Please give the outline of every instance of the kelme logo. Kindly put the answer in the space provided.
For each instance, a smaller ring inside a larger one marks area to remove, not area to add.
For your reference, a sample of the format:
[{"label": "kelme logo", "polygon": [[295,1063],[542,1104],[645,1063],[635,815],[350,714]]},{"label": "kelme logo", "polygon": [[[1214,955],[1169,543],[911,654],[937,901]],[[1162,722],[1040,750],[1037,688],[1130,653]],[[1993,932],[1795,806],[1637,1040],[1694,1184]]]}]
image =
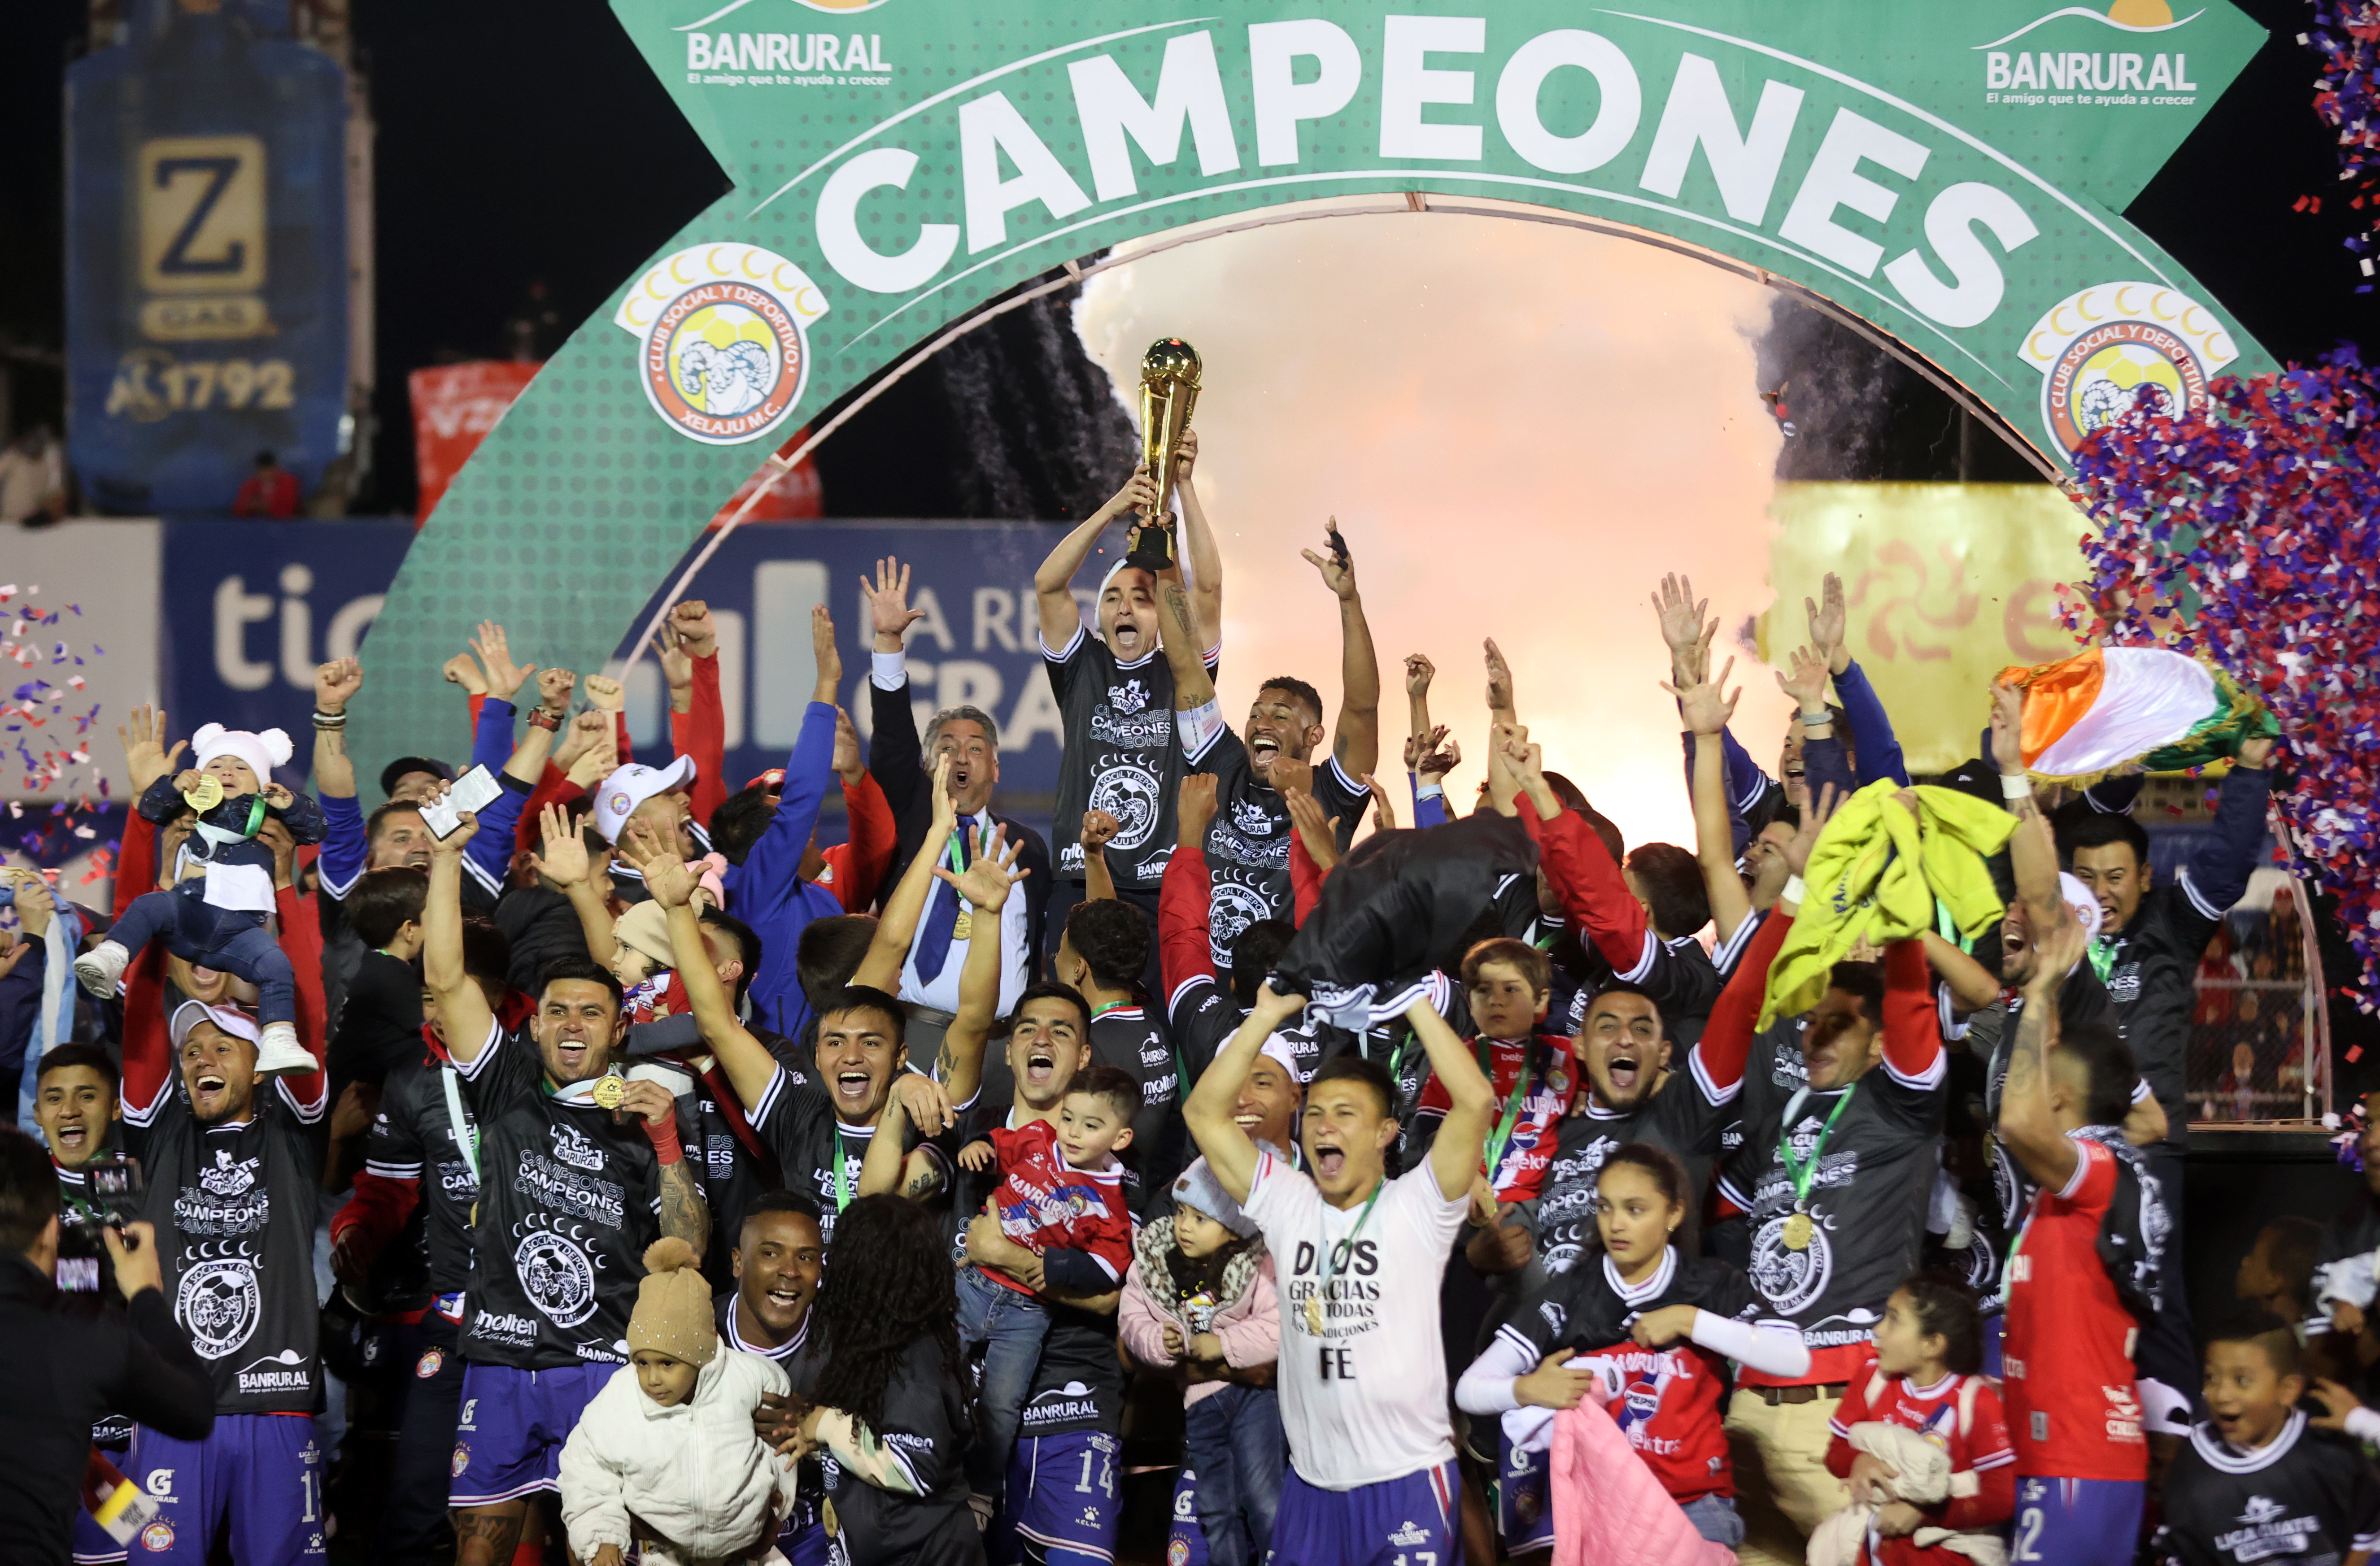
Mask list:
[{"label": "kelme logo", "polygon": [[2052,307],[2024,337],[2019,356],[2043,372],[2042,413],[2045,428],[2060,450],[2070,455],[2096,430],[2138,407],[2155,416],[2180,418],[2206,407],[2208,381],[2240,356],[2236,344],[2207,308],[2180,292],[2152,284],[2119,281],[2088,287]]},{"label": "kelme logo", "polygon": [[687,437],[712,445],[740,444],[763,438],[785,422],[799,401],[810,370],[806,328],[828,311],[824,296],[798,266],[771,251],[738,242],[694,246],[662,258],[631,286],[614,316],[614,324],[640,338],[639,380],[658,416]]}]

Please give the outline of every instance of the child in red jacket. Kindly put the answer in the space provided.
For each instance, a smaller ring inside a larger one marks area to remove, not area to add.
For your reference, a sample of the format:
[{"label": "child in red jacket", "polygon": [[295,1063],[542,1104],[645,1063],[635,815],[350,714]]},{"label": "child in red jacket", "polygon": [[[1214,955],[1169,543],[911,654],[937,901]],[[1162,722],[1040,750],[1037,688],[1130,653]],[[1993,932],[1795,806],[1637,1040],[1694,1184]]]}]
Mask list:
[{"label": "child in red jacket", "polygon": [[1002,1179],[991,1201],[1005,1237],[1035,1254],[1028,1276],[1014,1276],[1001,1268],[969,1263],[957,1272],[958,1328],[963,1353],[983,1354],[979,1428],[968,1459],[969,1481],[979,1511],[986,1514],[1002,1488],[1008,1460],[1050,1319],[1038,1295],[1045,1287],[1073,1295],[1097,1295],[1119,1289],[1131,1260],[1132,1229],[1116,1151],[1129,1145],[1143,1096],[1139,1081],[1122,1068],[1100,1065],[1080,1074],[1062,1097],[1056,1123],[1036,1119],[1016,1129],[999,1128],[960,1150],[960,1166],[978,1172],[997,1162]]},{"label": "child in red jacket", "polygon": [[[1874,1566],[1969,1566],[1971,1558],[1943,1542],[1948,1534],[1998,1530],[2014,1514],[2014,1454],[1998,1392],[1981,1374],[1982,1341],[1977,1303],[1969,1289],[1944,1276],[1921,1272],[1904,1280],[1890,1297],[1874,1334],[1874,1357],[1851,1381],[1831,1425],[1828,1468],[1852,1485],[1852,1506],[1823,1524],[1812,1541],[1811,1560],[1821,1560],[1821,1538],[1840,1536],[1847,1549],[1836,1558]],[[1932,1492],[1911,1455],[1925,1456],[1917,1443],[1938,1450],[1947,1457],[1947,1477],[1937,1497],[1922,1503],[1898,1498]]]}]

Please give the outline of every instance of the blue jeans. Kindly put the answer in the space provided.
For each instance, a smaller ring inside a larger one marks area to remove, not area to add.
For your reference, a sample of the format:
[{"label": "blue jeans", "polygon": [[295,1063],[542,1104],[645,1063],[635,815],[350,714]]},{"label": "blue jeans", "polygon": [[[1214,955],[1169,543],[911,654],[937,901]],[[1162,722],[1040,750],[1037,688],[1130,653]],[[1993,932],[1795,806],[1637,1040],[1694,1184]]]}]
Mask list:
[{"label": "blue jeans", "polygon": [[978,1403],[982,1423],[965,1463],[971,1490],[976,1495],[997,1497],[1001,1494],[1024,1402],[1029,1392],[1049,1324],[1048,1311],[1039,1302],[990,1278],[980,1268],[971,1265],[957,1271],[958,1331],[963,1353],[973,1354],[980,1346],[983,1363]]},{"label": "blue jeans", "polygon": [[1186,1409],[1184,1442],[1185,1465],[1196,1473],[1195,1504],[1210,1566],[1244,1566],[1253,1558],[1261,1560],[1269,1550],[1287,1458],[1277,1393],[1273,1389],[1227,1384]]},{"label": "blue jeans", "polygon": [[1731,1549],[1740,1546],[1744,1538],[1745,1527],[1730,1499],[1714,1494],[1702,1497],[1681,1508],[1700,1536]]},{"label": "blue jeans", "polygon": [[212,970],[234,974],[259,988],[259,1019],[265,1024],[296,1022],[296,983],[293,965],[265,928],[266,917],[262,912],[216,907],[203,901],[203,881],[194,879],[173,890],[149,892],[138,897],[107,934],[136,958],[152,941],[162,936],[171,954]]}]

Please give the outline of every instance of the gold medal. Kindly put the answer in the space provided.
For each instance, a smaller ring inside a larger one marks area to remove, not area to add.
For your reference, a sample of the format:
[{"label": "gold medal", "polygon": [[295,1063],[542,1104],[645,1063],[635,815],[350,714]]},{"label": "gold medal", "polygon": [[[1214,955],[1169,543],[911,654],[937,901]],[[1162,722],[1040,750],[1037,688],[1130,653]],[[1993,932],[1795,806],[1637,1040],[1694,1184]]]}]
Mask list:
[{"label": "gold medal", "polygon": [[1803,1212],[1794,1212],[1785,1222],[1781,1236],[1783,1244],[1791,1251],[1799,1252],[1806,1249],[1812,1241],[1815,1226],[1810,1215]]},{"label": "gold medal", "polygon": [[952,928],[952,940],[955,941],[966,941],[972,937],[972,910],[962,909],[956,916]]},{"label": "gold medal", "polygon": [[1309,1295],[1304,1305],[1304,1316],[1309,1334],[1318,1338],[1324,1334],[1324,1316],[1322,1303],[1318,1295]]},{"label": "gold medal", "polygon": [[600,1107],[608,1111],[617,1110],[625,1100],[627,1088],[625,1078],[615,1074],[610,1074],[598,1080],[590,1090],[590,1098]]},{"label": "gold medal", "polygon": [[202,814],[219,805],[225,797],[224,784],[219,778],[211,773],[201,773],[200,785],[183,794],[186,801],[193,809]]}]

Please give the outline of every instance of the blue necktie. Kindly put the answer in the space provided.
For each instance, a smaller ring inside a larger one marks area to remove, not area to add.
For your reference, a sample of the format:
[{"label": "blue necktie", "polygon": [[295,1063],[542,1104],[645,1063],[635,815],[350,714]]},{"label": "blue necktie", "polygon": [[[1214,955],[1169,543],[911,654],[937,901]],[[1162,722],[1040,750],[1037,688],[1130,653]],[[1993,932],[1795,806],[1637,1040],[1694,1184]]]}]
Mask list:
[{"label": "blue necktie", "polygon": [[[917,935],[915,955],[919,980],[930,983],[940,977],[947,962],[961,902],[957,888],[937,878]],[[977,818],[964,815],[958,819],[956,834],[944,852],[957,860],[954,868],[962,874],[966,866],[965,845]]]}]

